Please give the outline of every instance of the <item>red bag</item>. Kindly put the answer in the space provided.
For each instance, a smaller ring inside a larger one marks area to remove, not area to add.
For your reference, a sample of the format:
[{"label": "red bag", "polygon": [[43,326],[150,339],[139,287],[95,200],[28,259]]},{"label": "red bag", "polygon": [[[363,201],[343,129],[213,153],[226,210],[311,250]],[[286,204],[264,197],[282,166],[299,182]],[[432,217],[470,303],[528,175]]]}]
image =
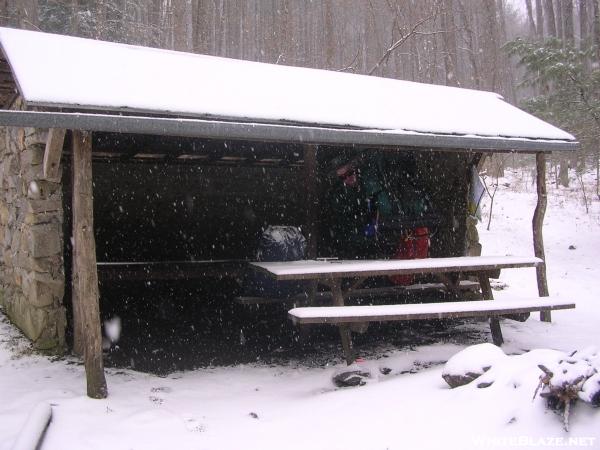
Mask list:
[{"label": "red bag", "polygon": [[[413,232],[408,232],[402,236],[396,252],[393,257],[393,259],[419,259],[428,257],[429,243],[429,233],[427,227],[417,227]],[[392,282],[397,285],[410,285],[414,283],[414,275],[395,275],[389,277]]]}]

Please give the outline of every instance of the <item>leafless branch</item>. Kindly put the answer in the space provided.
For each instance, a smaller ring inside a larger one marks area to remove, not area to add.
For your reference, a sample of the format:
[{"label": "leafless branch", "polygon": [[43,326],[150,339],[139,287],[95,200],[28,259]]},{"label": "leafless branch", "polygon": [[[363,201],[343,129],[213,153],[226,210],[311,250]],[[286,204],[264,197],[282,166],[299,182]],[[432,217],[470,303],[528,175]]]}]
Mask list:
[{"label": "leafless branch", "polygon": [[[440,10],[440,4],[437,4],[432,14],[423,18],[415,23],[407,34],[403,35],[397,40],[386,50],[382,56],[374,66],[369,70],[368,75],[372,75],[383,63],[387,61],[394,51],[405,43],[409,39],[414,36],[420,34],[422,35],[427,33],[417,31],[424,25],[428,22],[435,19],[438,15]],[[431,34],[437,33],[439,32],[431,32]]]},{"label": "leafless branch", "polygon": [[342,68],[335,70],[338,72],[355,72],[356,68],[355,69],[355,64],[359,57],[360,53],[360,49],[359,49],[350,64],[349,64]]}]

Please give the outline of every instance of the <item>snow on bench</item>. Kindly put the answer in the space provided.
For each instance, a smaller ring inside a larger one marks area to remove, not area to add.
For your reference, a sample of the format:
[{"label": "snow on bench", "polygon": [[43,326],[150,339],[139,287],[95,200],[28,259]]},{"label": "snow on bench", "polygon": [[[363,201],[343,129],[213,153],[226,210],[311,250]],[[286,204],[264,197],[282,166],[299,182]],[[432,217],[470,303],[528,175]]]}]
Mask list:
[{"label": "snow on bench", "polygon": [[277,262],[252,262],[251,266],[266,272],[278,280],[318,279],[378,276],[386,275],[419,274],[452,272],[489,271],[508,268],[535,267],[543,263],[542,259],[535,257],[511,256],[479,256],[475,257],[462,257],[432,258],[404,260],[308,260]]},{"label": "snow on bench", "polygon": [[323,323],[338,324],[358,322],[375,322],[426,319],[459,318],[481,316],[496,316],[544,310],[554,310],[575,308],[575,302],[556,297],[535,297],[530,298],[507,300],[492,300],[415,304],[363,306],[304,307],[291,309],[288,313],[290,319],[296,324],[316,324]]}]

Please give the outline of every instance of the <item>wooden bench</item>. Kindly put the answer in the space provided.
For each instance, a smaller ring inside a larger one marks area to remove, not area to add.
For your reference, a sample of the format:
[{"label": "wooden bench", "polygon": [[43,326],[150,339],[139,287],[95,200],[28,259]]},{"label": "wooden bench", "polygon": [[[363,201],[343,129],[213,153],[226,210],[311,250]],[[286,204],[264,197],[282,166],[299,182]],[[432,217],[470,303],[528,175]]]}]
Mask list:
[{"label": "wooden bench", "polygon": [[481,316],[486,317],[525,313],[546,310],[555,310],[575,308],[575,303],[565,299],[554,297],[534,298],[503,300],[488,300],[414,304],[392,305],[313,307],[303,307],[291,309],[288,313],[291,320],[296,324],[339,324],[373,322],[415,320],[476,317]]},{"label": "wooden bench", "polygon": [[[503,340],[498,317],[510,314],[527,314],[532,311],[549,311],[553,309],[563,309],[576,307],[573,302],[549,297],[531,298],[511,301],[493,302],[493,293],[488,279],[503,269],[541,266],[545,261],[536,257],[506,256],[481,256],[479,257],[458,257],[405,260],[313,260],[282,262],[251,262],[251,267],[267,273],[277,280],[312,280],[330,288],[331,293],[332,307],[322,307],[295,308],[290,311],[290,318],[296,323],[331,323],[339,326],[342,345],[348,364],[353,363],[353,355],[350,325],[354,323],[366,323],[376,321],[391,321],[440,318],[485,316],[490,318],[490,328],[495,345],[501,345]],[[410,274],[437,274],[442,279],[457,285],[461,276],[477,276],[484,301],[458,302],[442,302],[426,304],[408,305],[346,306],[345,301],[349,294],[342,289],[342,280],[347,279],[361,279],[377,276],[404,275]]]},{"label": "wooden bench", "polygon": [[[355,288],[345,291],[345,299],[375,299],[397,297],[409,294],[423,294],[433,292],[447,292],[448,288],[445,283],[420,283],[403,286],[394,286],[370,288]],[[270,304],[279,304],[302,305],[309,303],[309,296],[305,293],[301,293],[293,296],[284,298],[278,297],[250,296],[238,296],[233,299],[238,305],[251,306]],[[454,292],[479,292],[480,288],[479,282],[468,280],[461,280],[456,284]],[[310,302],[320,304],[331,303],[332,299],[332,292],[322,291],[315,293],[315,298]]]}]

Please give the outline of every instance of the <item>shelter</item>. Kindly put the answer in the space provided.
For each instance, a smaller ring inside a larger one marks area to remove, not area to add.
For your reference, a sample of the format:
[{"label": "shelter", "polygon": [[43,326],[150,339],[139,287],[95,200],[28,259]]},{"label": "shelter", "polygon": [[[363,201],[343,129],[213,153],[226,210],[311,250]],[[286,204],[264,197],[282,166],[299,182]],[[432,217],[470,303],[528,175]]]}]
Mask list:
[{"label": "shelter", "polygon": [[[329,177],[342,162],[383,158],[392,172],[404,171],[417,180],[438,207],[436,239],[432,239],[432,256],[461,256],[470,250],[467,235],[467,202],[471,167],[489,152],[536,153],[539,197],[534,222],[535,254],[543,258],[541,227],[545,206],[545,152],[576,149],[575,137],[510,105],[493,93],[351,74],[225,59],[27,31],[1,28],[0,123],[4,137],[0,146],[0,178],[1,302],[7,314],[39,348],[64,347],[66,287],[73,285],[75,350],[85,354],[90,392],[97,397],[102,361],[99,330],[97,261],[108,276],[177,277],[228,276],[240,271],[253,254],[252,241],[266,224],[301,225],[308,240],[309,259],[343,250],[343,243],[330,233],[337,223],[347,219],[332,217],[323,203],[330,191]],[[544,266],[538,267],[539,295],[547,295]]]}]

